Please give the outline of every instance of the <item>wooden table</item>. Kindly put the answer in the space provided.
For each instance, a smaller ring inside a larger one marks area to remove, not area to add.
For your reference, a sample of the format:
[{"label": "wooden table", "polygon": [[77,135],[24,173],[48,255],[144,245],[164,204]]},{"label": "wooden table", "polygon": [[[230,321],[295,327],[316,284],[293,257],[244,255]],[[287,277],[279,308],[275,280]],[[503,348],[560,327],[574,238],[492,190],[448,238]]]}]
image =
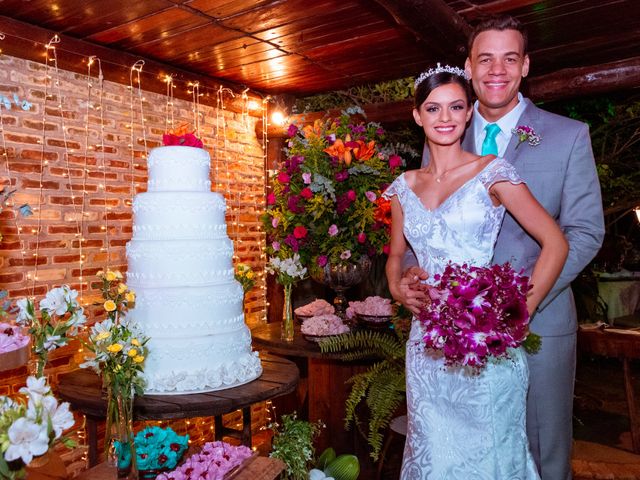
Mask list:
[{"label": "wooden table", "polygon": [[[244,385],[228,389],[205,393],[182,395],[149,395],[136,398],[134,404],[134,420],[159,420],[189,418],[203,416],[214,416],[216,441],[221,439],[224,432],[221,415],[240,409],[243,411],[243,428],[241,438],[243,444],[251,447],[251,413],[250,408],[252,404],[290,393],[294,391],[299,379],[299,370],[293,361],[269,355],[261,354],[263,373],[258,379]],[[95,466],[98,460],[97,437],[97,423],[106,417],[106,396],[102,390],[100,378],[92,371],[80,369],[60,377],[57,391],[60,398],[70,403],[73,408],[86,415],[89,466]]]},{"label": "wooden table", "polygon": [[358,432],[354,426],[349,432],[344,430],[345,401],[350,391],[351,385],[345,382],[351,377],[366,370],[372,361],[343,361],[340,354],[322,353],[318,345],[303,338],[298,325],[296,325],[293,343],[284,341],[280,337],[280,322],[262,325],[252,330],[254,348],[300,359],[306,364],[301,367],[301,379],[299,385],[299,395],[301,403],[302,417],[306,416],[311,421],[322,420],[326,425],[315,442],[316,452],[320,453],[329,446],[333,447],[338,454],[351,453],[359,457],[361,465],[361,478],[375,478],[375,468],[369,456],[368,446],[365,439]]},{"label": "wooden table", "polygon": [[630,363],[631,360],[640,359],[640,331],[633,329],[628,330],[609,328],[586,328],[581,326],[578,331],[578,348],[580,352],[590,354],[621,359],[623,366],[626,399],[629,415],[633,451],[640,454],[640,420],[636,406]]},{"label": "wooden table", "polygon": [[[257,457],[250,463],[241,469],[237,474],[233,476],[233,480],[275,480],[285,467],[284,463],[277,459],[262,457]],[[111,480],[116,478],[115,468],[109,466],[104,462],[76,476],[74,480]]]}]

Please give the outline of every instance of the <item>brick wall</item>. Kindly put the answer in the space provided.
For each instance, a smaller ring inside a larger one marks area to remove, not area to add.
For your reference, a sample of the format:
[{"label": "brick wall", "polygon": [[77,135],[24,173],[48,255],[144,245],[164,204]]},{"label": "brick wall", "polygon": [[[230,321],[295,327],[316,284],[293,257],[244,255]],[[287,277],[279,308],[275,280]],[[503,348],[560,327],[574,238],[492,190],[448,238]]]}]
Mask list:
[{"label": "brick wall", "polygon": [[[9,110],[2,108],[2,132],[0,136],[0,179],[15,190],[15,204],[30,203],[35,214],[28,218],[16,218],[12,208],[5,208],[0,215],[0,289],[7,289],[12,300],[34,293],[38,300],[52,287],[67,284],[81,291],[90,322],[103,319],[104,312],[91,304],[99,299],[95,274],[106,267],[126,272],[125,245],[132,233],[131,197],[133,193],[146,190],[146,152],[159,144],[166,125],[166,97],[143,91],[144,133],[138,99],[135,95],[133,109],[129,87],[104,81],[100,110],[99,85],[94,79],[91,90],[86,76],[47,68],[42,64],[0,54],[0,94],[12,100],[14,95],[33,104],[29,110],[24,110],[14,103]],[[200,104],[200,135],[212,158],[212,186],[226,197],[228,233],[235,245],[236,260],[252,265],[258,274],[256,285],[246,298],[245,307],[247,323],[253,326],[263,320],[265,304],[262,249],[265,242],[258,218],[263,208],[264,165],[262,145],[254,133],[256,118]],[[55,386],[58,375],[76,368],[84,355],[78,341],[53,353],[47,372]],[[1,373],[0,394],[14,394],[24,383],[26,368]],[[174,123],[193,122],[193,103],[174,98]],[[208,420],[189,424],[191,438],[200,438],[212,425]],[[65,458],[75,472],[82,467],[82,448],[74,452],[65,452]],[[260,422],[265,416],[256,415]]]}]

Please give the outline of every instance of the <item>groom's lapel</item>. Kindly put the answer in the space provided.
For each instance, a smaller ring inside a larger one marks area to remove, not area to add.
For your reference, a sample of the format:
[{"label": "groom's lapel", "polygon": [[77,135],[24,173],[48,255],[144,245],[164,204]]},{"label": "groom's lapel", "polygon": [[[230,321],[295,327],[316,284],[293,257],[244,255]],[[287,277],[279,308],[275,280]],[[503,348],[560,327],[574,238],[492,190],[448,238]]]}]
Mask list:
[{"label": "groom's lapel", "polygon": [[[537,108],[530,100],[525,98],[523,101],[526,103],[525,109],[518,120],[516,128],[523,125],[531,127],[539,133],[540,127],[535,124],[538,122],[539,114]],[[516,148],[518,145],[518,137],[516,134],[512,134],[508,145],[504,155],[504,158],[512,164],[516,163],[520,155],[525,149],[521,148]]]}]

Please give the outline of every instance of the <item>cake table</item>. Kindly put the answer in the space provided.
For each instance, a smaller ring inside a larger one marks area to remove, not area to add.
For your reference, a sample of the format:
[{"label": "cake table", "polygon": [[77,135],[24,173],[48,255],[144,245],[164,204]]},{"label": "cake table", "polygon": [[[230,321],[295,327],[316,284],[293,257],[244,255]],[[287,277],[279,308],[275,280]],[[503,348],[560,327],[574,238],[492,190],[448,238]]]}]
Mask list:
[{"label": "cake table", "polygon": [[[259,378],[246,384],[232,388],[205,393],[182,395],[149,395],[136,398],[134,404],[134,420],[156,420],[179,419],[214,415],[216,440],[221,439],[224,433],[221,416],[239,409],[243,410],[243,428],[241,436],[241,443],[251,448],[251,414],[250,408],[252,404],[290,393],[294,391],[299,379],[298,367],[292,361],[275,356],[261,354],[263,373]],[[92,371],[80,369],[60,377],[57,393],[62,400],[70,403],[72,408],[86,415],[89,466],[96,466],[98,459],[97,432],[97,423],[106,417],[106,394],[102,391],[100,378]]]}]

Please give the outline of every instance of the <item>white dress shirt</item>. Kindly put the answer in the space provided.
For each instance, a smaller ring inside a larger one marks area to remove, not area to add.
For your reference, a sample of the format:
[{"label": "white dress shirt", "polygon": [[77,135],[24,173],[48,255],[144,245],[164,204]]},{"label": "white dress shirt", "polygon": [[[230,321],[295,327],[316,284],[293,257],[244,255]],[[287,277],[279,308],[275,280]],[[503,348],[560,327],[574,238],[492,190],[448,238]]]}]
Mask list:
[{"label": "white dress shirt", "polygon": [[474,114],[472,120],[474,123],[474,131],[476,132],[475,143],[476,153],[479,155],[482,150],[482,144],[486,135],[485,128],[488,123],[497,123],[501,130],[496,137],[496,141],[498,148],[498,156],[503,158],[512,135],[512,130],[516,128],[519,119],[525,108],[522,94],[518,92],[518,102],[514,108],[496,122],[488,122],[478,111],[478,100],[474,105]]}]

